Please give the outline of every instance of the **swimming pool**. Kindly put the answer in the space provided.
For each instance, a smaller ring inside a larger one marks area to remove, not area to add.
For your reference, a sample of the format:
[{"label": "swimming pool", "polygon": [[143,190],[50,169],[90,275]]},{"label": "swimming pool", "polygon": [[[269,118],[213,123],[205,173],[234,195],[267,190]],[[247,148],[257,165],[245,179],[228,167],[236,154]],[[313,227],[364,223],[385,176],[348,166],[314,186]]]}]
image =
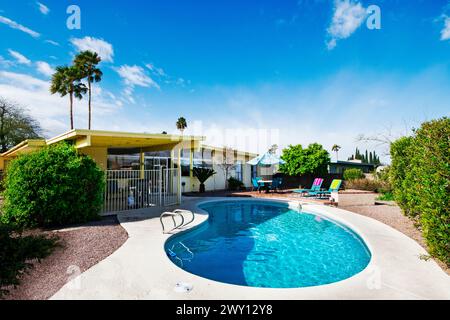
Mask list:
[{"label": "swimming pool", "polygon": [[209,213],[209,218],[205,223],[190,231],[169,238],[165,245],[165,249],[172,262],[188,272],[213,280],[243,286],[275,288],[293,288],[323,285],[346,279],[362,271],[369,263],[371,255],[366,245],[358,235],[348,228],[321,216],[290,209],[287,203],[242,200],[244,201],[221,201],[205,203],[199,207]]}]

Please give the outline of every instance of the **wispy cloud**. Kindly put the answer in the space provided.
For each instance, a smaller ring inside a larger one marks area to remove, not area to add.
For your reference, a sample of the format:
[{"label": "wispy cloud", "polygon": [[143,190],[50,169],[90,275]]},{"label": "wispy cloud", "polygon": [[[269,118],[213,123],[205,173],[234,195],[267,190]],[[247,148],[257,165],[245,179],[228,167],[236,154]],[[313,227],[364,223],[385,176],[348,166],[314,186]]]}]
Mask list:
[{"label": "wispy cloud", "polygon": [[159,84],[150,77],[145,71],[142,67],[135,65],[131,66],[127,65],[124,65],[116,68],[113,68],[119,75],[122,79],[125,85],[125,87],[122,93],[123,99],[125,101],[134,104],[136,103],[134,96],[134,86],[145,87],[152,87],[160,90]]},{"label": "wispy cloud", "polygon": [[145,65],[154,75],[161,77],[167,77],[167,75],[163,69],[155,66],[153,63],[149,63]]},{"label": "wispy cloud", "polygon": [[9,54],[18,62],[16,63],[27,65],[31,65],[31,60],[26,57],[22,54],[18,52],[11,49],[8,49]]},{"label": "wispy cloud", "polygon": [[83,51],[88,50],[98,53],[102,60],[106,62],[113,62],[114,52],[113,46],[109,43],[102,39],[87,36],[83,38],[73,38],[69,40],[79,51]]},{"label": "wispy cloud", "polygon": [[39,38],[41,34],[28,28],[6,17],[0,15],[0,23],[2,23],[14,29],[19,30],[35,38]]},{"label": "wispy cloud", "polygon": [[182,78],[178,77],[174,77],[170,75],[168,75],[164,69],[156,66],[152,63],[149,63],[145,65],[151,72],[152,76],[156,77],[160,82],[167,84],[171,84],[183,87],[190,84],[190,80],[186,80]]},{"label": "wispy cloud", "polygon": [[349,37],[360,27],[364,20],[367,14],[365,9],[359,1],[349,0],[335,0],[334,5],[334,12],[331,24],[328,28],[327,32],[329,40],[327,42],[327,47],[330,51],[335,48],[338,40],[345,39]]},{"label": "wispy cloud", "polygon": [[38,6],[39,10],[42,14],[47,15],[50,11],[50,9],[45,5],[39,2],[36,2],[37,6]]},{"label": "wispy cloud", "polygon": [[46,62],[42,61],[37,61],[39,62],[36,62],[37,71],[42,74],[48,77],[51,77],[53,73],[54,75],[55,70]]},{"label": "wispy cloud", "polygon": [[59,46],[61,45],[57,42],[52,40],[45,40],[45,42],[51,44],[55,46]]},{"label": "wispy cloud", "polygon": [[444,27],[441,31],[441,39],[442,41],[449,40],[450,38],[450,17],[445,17],[444,22]]},{"label": "wispy cloud", "polygon": [[0,56],[0,67],[8,68],[13,65],[14,65],[14,62],[6,59],[2,56]]},{"label": "wispy cloud", "polygon": [[152,87],[160,89],[160,86],[151,78],[147,75],[142,67],[136,65],[132,66],[126,65],[113,69],[120,75],[126,85],[132,87],[136,86],[147,87]]}]

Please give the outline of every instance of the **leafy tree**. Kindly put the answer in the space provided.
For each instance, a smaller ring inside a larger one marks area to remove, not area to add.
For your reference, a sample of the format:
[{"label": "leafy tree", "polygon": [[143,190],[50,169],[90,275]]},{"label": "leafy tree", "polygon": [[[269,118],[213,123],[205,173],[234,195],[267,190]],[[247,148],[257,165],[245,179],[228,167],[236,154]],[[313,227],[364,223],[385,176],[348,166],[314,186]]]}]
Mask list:
[{"label": "leafy tree", "polygon": [[2,153],[21,142],[28,139],[37,139],[41,137],[43,131],[37,121],[27,114],[25,110],[20,106],[1,97],[0,98],[0,149]]},{"label": "leafy tree", "polygon": [[88,109],[89,113],[88,126],[89,131],[91,128],[91,118],[92,120],[91,111],[91,84],[94,82],[101,82],[103,74],[101,70],[96,66],[101,62],[101,58],[96,52],[88,51],[83,51],[76,56],[74,60],[75,67],[80,71],[83,78],[87,78],[88,88]]},{"label": "leafy tree", "polygon": [[334,144],[332,148],[332,151],[335,152],[336,152],[336,159],[338,162],[338,153],[341,148],[342,147],[336,144]]},{"label": "leafy tree", "polygon": [[61,66],[56,68],[56,72],[53,74],[51,82],[50,92],[54,94],[58,93],[62,97],[69,95],[70,107],[70,122],[71,130],[75,129],[74,128],[73,113],[73,98],[82,99],[82,95],[86,93],[87,89],[85,85],[80,81],[83,76],[81,72],[77,67],[73,66],[70,67],[66,66]]},{"label": "leafy tree", "polygon": [[307,174],[323,175],[327,173],[328,169],[328,165],[330,162],[330,155],[320,144],[314,143],[310,145],[305,150],[300,144],[294,146],[290,145],[288,148],[284,149],[281,157],[286,163],[280,166],[280,171],[289,175],[293,176]]},{"label": "leafy tree", "polygon": [[184,131],[187,127],[187,122],[185,118],[183,117],[181,117],[177,120],[176,125],[177,129],[180,130],[180,131],[182,135]]},{"label": "leafy tree", "polygon": [[211,177],[217,173],[212,169],[198,167],[194,167],[193,170],[193,175],[199,180],[200,184],[199,192],[202,193],[206,192],[205,191],[205,187],[204,183]]}]

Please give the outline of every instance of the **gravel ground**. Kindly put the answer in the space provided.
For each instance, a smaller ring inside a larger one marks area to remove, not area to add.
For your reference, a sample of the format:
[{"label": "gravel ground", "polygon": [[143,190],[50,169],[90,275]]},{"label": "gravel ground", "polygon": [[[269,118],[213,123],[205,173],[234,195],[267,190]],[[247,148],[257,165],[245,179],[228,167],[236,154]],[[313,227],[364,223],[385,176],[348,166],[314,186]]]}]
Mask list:
[{"label": "gravel ground", "polygon": [[[380,205],[365,205],[361,206],[357,205],[350,205],[346,206],[339,206],[339,208],[363,215],[377,220],[401,232],[414,240],[427,250],[427,246],[420,230],[416,228],[413,221],[405,216],[403,214],[401,210],[398,206]],[[436,259],[434,259],[443,270],[450,276],[450,269],[442,262]]]},{"label": "gravel ground", "polygon": [[128,236],[127,232],[122,228],[115,217],[109,217],[100,221],[81,226],[77,226],[67,229],[49,231],[45,231],[44,233],[58,236],[60,245],[50,256],[46,258],[40,263],[36,262],[29,272],[22,277],[20,286],[11,290],[9,294],[3,298],[14,300],[41,300],[48,299],[62,287],[72,275],[68,270],[78,270],[83,272],[107,257],[115,251],[127,240]]}]

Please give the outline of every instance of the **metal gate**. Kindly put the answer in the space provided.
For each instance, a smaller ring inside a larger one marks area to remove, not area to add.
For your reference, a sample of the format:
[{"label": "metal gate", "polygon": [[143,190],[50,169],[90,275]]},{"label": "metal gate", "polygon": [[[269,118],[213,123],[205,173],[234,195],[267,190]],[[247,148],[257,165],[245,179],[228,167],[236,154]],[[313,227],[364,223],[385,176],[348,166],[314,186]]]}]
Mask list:
[{"label": "metal gate", "polygon": [[106,170],[106,185],[104,199],[103,213],[107,213],[140,209],[149,207],[173,205],[179,203],[178,194],[178,185],[179,181],[178,176],[179,172],[178,169],[171,169],[162,168],[155,170]]}]

